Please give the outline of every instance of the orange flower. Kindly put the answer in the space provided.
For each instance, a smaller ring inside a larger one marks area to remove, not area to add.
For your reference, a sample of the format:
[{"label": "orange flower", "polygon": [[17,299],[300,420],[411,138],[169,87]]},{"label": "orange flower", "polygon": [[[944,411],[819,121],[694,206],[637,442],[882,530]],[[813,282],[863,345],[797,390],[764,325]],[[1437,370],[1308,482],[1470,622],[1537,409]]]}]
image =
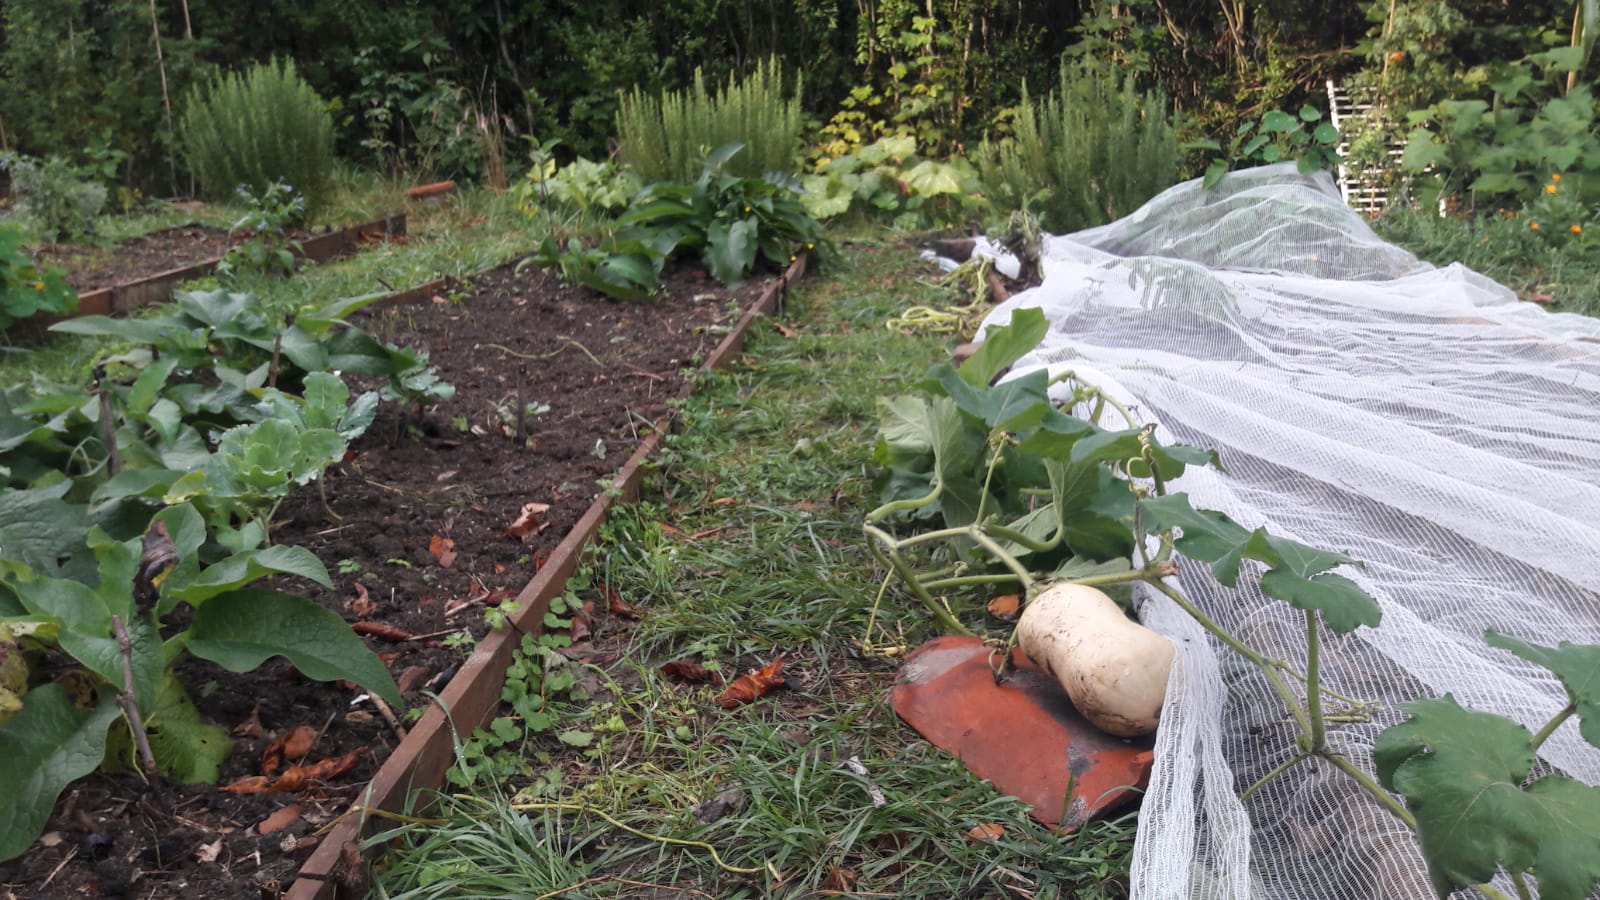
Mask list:
[{"label": "orange flower", "polygon": [[1575,234],[1582,234],[1582,229],[1581,225],[1577,224],[1570,225],[1570,231]]},{"label": "orange flower", "polygon": [[1547,193],[1553,194],[1557,192],[1557,187],[1554,183],[1547,185],[1545,189]]},{"label": "orange flower", "polygon": [[1561,179],[1561,175],[1558,173],[1553,173],[1551,176],[1551,182],[1559,182]]},{"label": "orange flower", "polygon": [[1529,226],[1530,230],[1538,230],[1539,224],[1535,221],[1530,221]]}]

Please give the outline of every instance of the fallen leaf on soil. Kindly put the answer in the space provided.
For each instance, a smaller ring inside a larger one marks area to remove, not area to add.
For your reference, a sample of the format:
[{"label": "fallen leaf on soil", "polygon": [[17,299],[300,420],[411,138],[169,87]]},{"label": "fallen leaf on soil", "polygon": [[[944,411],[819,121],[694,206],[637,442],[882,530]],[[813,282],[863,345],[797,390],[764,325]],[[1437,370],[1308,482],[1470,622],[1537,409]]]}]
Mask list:
[{"label": "fallen leaf on soil", "polygon": [[593,603],[585,601],[581,610],[574,613],[569,628],[569,636],[572,642],[576,643],[586,640],[590,635],[591,631],[589,621],[593,613]]},{"label": "fallen leaf on soil", "polygon": [[1005,831],[1004,826],[998,823],[983,823],[968,830],[965,835],[968,841],[974,843],[996,842],[1004,836]]},{"label": "fallen leaf on soil", "polygon": [[1548,304],[1553,302],[1555,298],[1553,294],[1546,292],[1535,292],[1525,298],[1531,302],[1539,304]]},{"label": "fallen leaf on soil", "polygon": [[242,794],[251,794],[267,792],[271,781],[270,777],[263,775],[253,775],[239,779],[226,785],[222,785],[218,789],[224,792]]},{"label": "fallen leaf on soil", "polygon": [[404,655],[404,651],[390,651],[377,654],[378,658],[387,665],[394,662]]},{"label": "fallen leaf on soil", "polygon": [[994,597],[988,604],[988,610],[990,614],[1004,621],[1012,621],[1017,617],[1020,603],[1019,594],[1005,594]]},{"label": "fallen leaf on soil", "polygon": [[311,764],[289,767],[274,781],[265,776],[250,776],[221,787],[222,791],[241,794],[301,791],[316,781],[330,781],[353,768],[368,747],[361,746],[341,756],[328,758]]},{"label": "fallen leaf on soil", "polygon": [[257,701],[250,716],[245,720],[237,724],[230,730],[234,736],[253,737],[265,737],[267,733],[261,724],[259,718],[260,702]]},{"label": "fallen leaf on soil", "polygon": [[544,503],[531,502],[524,505],[519,516],[505,531],[505,536],[522,541],[526,541],[531,536],[540,532],[546,528],[549,524],[540,521],[539,516],[549,510],[550,506]]},{"label": "fallen leaf on soil", "polygon": [[848,892],[853,891],[859,876],[857,872],[851,868],[839,865],[832,865],[830,869],[828,876],[822,884],[820,890],[827,891]]},{"label": "fallen leaf on soil", "polygon": [[703,665],[688,659],[670,661],[661,667],[661,671],[668,675],[692,682],[703,683],[722,684],[724,679],[720,673],[706,669]]},{"label": "fallen leaf on soil", "polygon": [[732,497],[719,497],[711,501],[711,505],[716,506],[723,506],[735,504],[738,502],[736,498]]},{"label": "fallen leaf on soil", "polygon": [[774,323],[774,327],[781,336],[786,337],[793,337],[796,333],[794,329],[779,323]]},{"label": "fallen leaf on soil", "polygon": [[746,801],[742,789],[732,788],[721,792],[710,799],[691,807],[691,813],[700,824],[710,824],[724,818],[741,809]]},{"label": "fallen leaf on soil", "polygon": [[317,737],[317,730],[305,725],[299,725],[282,734],[274,740],[263,750],[262,763],[262,773],[270,776],[288,760],[301,759],[309,753]]},{"label": "fallen leaf on soil", "polygon": [[493,570],[495,574],[503,574],[506,570],[506,565],[499,563],[493,563]]},{"label": "fallen leaf on soil", "polygon": [[283,829],[298,820],[303,810],[301,806],[296,804],[283,807],[277,810],[258,823],[256,829],[258,834],[265,836]]},{"label": "fallen leaf on soil", "polygon": [[502,587],[490,590],[484,589],[468,597],[450,601],[445,607],[444,616],[450,617],[466,609],[476,606],[497,606],[505,600],[515,597],[517,593],[510,589]]},{"label": "fallen leaf on soil", "polygon": [[403,694],[408,693],[424,683],[431,677],[433,671],[429,666],[414,665],[405,669],[397,679],[398,690]]},{"label": "fallen leaf on soil", "polygon": [[196,849],[195,856],[196,861],[203,864],[215,862],[219,856],[223,842],[220,838],[213,842],[208,844],[202,844]]},{"label": "fallen leaf on soil", "polygon": [[448,569],[452,567],[457,555],[455,549],[454,540],[436,535],[430,537],[429,553],[437,559],[441,567]]},{"label": "fallen leaf on soil", "polygon": [[602,584],[601,589],[607,601],[608,612],[632,619],[639,619],[644,615],[644,611],[627,603],[618,592],[607,584]]},{"label": "fallen leaf on soil", "polygon": [[786,681],[782,673],[785,657],[781,654],[765,667],[740,676],[730,683],[716,701],[718,705],[724,708],[732,708],[752,701],[784,685]]},{"label": "fallen leaf on soil", "polygon": [[362,584],[358,582],[353,585],[357,595],[347,605],[352,614],[360,618],[364,618],[370,615],[375,609],[375,605],[370,598],[368,589]]},{"label": "fallen leaf on soil", "polygon": [[351,624],[352,630],[359,634],[368,635],[382,639],[399,642],[411,641],[417,639],[418,635],[388,624],[379,622],[362,621]]}]

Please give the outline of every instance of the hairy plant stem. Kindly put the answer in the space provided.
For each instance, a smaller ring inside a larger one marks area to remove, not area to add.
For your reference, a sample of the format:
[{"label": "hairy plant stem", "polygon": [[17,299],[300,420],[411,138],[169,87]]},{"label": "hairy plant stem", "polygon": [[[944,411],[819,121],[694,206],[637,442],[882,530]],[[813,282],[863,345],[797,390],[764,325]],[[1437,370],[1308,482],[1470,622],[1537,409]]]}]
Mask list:
[{"label": "hairy plant stem", "polygon": [[947,607],[937,601],[924,587],[910,566],[899,553],[901,546],[887,533],[872,525],[866,525],[862,528],[869,538],[869,549],[878,560],[892,569],[907,585],[929,611],[946,628],[955,633],[969,636],[973,633],[961,623]]},{"label": "hairy plant stem", "polygon": [[1279,765],[1264,775],[1240,794],[1241,803],[1247,802],[1250,796],[1261,787],[1298,764],[1314,755],[1307,751],[1301,751],[1283,763]]},{"label": "hairy plant stem", "polygon": [[1319,666],[1320,644],[1318,624],[1315,611],[1305,610],[1307,648],[1306,691],[1308,716],[1311,726],[1308,736],[1309,742],[1308,751],[1322,753],[1326,747],[1325,722],[1323,716]]},{"label": "hairy plant stem", "polygon": [[132,665],[132,642],[120,616],[112,614],[111,622],[120,652],[123,674],[123,688],[118,695],[118,700],[128,724],[149,785],[159,804],[165,811],[168,807],[165,796],[160,790],[159,768],[151,747],[137,703]]},{"label": "hairy plant stem", "polygon": [[1522,873],[1512,873],[1511,878],[1519,900],[1532,900],[1532,895],[1528,887],[1525,879]]},{"label": "hairy plant stem", "polygon": [[1569,700],[1568,704],[1535,733],[1532,738],[1532,748],[1536,750],[1553,734],[1555,730],[1569,718],[1576,713],[1577,705],[1575,700]]}]

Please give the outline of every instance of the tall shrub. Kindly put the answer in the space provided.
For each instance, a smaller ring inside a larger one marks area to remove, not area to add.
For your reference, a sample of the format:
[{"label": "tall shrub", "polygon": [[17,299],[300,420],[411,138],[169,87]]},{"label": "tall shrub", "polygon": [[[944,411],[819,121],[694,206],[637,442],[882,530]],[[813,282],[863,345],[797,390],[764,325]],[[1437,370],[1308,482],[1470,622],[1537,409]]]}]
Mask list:
[{"label": "tall shrub", "polygon": [[985,139],[978,154],[981,176],[997,209],[1030,207],[1049,231],[1064,233],[1098,225],[1128,214],[1177,179],[1179,144],[1164,93],[1139,91],[1131,75],[1124,77],[1103,62],[1061,66],[1058,87],[1038,103],[1029,98],[1025,85],[1014,136],[998,143]]},{"label": "tall shrub", "polygon": [[652,95],[637,88],[625,94],[617,118],[621,157],[648,182],[669,181],[692,182],[700,173],[710,150],[727,144],[744,143],[745,150],[728,163],[728,170],[741,177],[758,177],[769,172],[790,172],[795,169],[801,134],[801,82],[796,78],[792,93],[786,93],[783,76],[775,59],[768,60],[743,79],[731,78],[713,94],[707,87],[702,71],[697,68],[691,89]]},{"label": "tall shrub", "polygon": [[242,185],[260,196],[273,182],[285,182],[306,197],[312,208],[318,203],[333,165],[333,120],[323,101],[299,75],[290,60],[253,65],[245,74],[223,73],[190,93],[182,121],[182,136],[188,162],[204,193],[215,198],[228,195]]}]

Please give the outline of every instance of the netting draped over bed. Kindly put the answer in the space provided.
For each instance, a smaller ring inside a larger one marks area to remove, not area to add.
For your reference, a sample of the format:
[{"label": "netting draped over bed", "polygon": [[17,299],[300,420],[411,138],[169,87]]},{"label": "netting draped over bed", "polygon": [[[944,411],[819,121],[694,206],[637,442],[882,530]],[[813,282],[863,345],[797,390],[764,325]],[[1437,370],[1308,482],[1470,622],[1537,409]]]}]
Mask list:
[{"label": "netting draped over bed", "polygon": [[[1403,718],[1393,703],[1451,692],[1464,706],[1500,713],[1535,729],[1565,704],[1565,692],[1550,674],[1482,642],[1487,627],[1538,643],[1600,643],[1600,320],[1540,310],[1459,265],[1438,269],[1379,239],[1342,200],[1326,174],[1303,178],[1289,164],[1234,173],[1209,192],[1195,181],[1174,187],[1118,223],[1045,241],[1042,284],[997,307],[984,324],[1003,324],[1018,307],[1042,307],[1051,324],[1043,345],[1012,369],[1073,369],[1125,401],[1166,440],[1217,448],[1225,471],[1191,469],[1174,488],[1246,525],[1351,554],[1365,567],[1344,570],[1382,603],[1383,625],[1326,641],[1321,662],[1330,689],[1387,705],[1374,722],[1331,725],[1329,742],[1366,769],[1377,732]],[[1292,725],[1262,678],[1167,600],[1153,591],[1140,599],[1142,620],[1175,640],[1180,649],[1158,736],[1156,768],[1141,816],[1132,883],[1136,898],[1403,899],[1434,896],[1409,831],[1321,760],[1303,763],[1240,804],[1238,792],[1296,753]],[[1241,579],[1238,591],[1221,587],[1204,565],[1183,563],[1178,587],[1245,642],[1304,668],[1302,615]],[[1588,783],[1600,783],[1600,756],[1569,721],[1539,750],[1542,763]]]}]

